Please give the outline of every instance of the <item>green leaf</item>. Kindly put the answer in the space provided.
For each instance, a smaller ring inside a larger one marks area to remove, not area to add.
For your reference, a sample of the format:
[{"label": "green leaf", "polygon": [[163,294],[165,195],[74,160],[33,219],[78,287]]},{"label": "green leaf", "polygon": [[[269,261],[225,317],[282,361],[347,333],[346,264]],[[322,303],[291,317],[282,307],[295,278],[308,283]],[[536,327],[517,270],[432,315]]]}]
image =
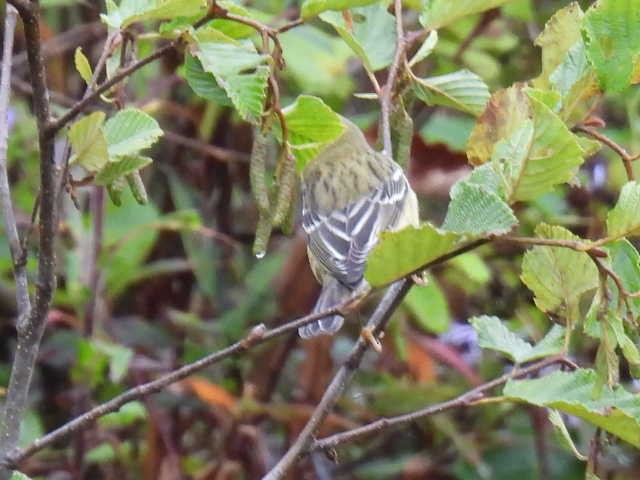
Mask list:
[{"label": "green leaf", "polygon": [[379,1],[381,0],[306,0],[302,3],[301,10],[301,18],[308,19],[328,10],[344,10],[368,5]]},{"label": "green leaf", "polygon": [[128,174],[139,170],[152,163],[152,159],[148,157],[133,155],[127,155],[122,157],[118,157],[114,160],[107,163],[107,165],[100,170],[95,177],[94,182],[97,185],[107,185],[112,183],[116,180],[127,175]]},{"label": "green leaf", "polygon": [[414,91],[419,98],[429,105],[441,105],[457,109],[476,116],[482,113],[490,96],[488,87],[480,77],[468,70],[461,70],[456,72],[439,76],[427,78],[413,77],[414,83]]},{"label": "green leaf", "polygon": [[118,428],[127,427],[132,425],[139,421],[147,418],[147,413],[145,405],[138,401],[133,401],[127,403],[121,407],[119,411],[107,414],[98,420],[100,427],[105,428]]},{"label": "green leaf", "polygon": [[582,32],[588,56],[596,71],[601,85],[605,91],[620,92],[626,89],[631,82],[635,64],[640,53],[640,0],[600,0],[592,5],[585,14]]},{"label": "green leaf", "polygon": [[260,120],[266,93],[269,70],[265,64],[269,56],[257,52],[251,42],[240,43],[211,28],[199,30],[194,36],[197,46],[192,53],[200,60],[203,69],[213,75],[217,84],[222,87],[242,118],[256,125]]},{"label": "green leaf", "polygon": [[103,353],[109,360],[109,377],[110,381],[116,383],[121,381],[127,375],[129,364],[133,356],[133,351],[130,349],[124,346],[100,340],[92,340],[92,345],[95,351]]},{"label": "green leaf", "polygon": [[206,12],[207,0],[122,0],[118,6],[113,0],[107,2],[107,14],[102,14],[101,19],[110,26],[116,29],[123,29],[135,22],[142,21],[166,19],[170,19],[181,16],[185,17],[190,16],[194,16]]},{"label": "green leaf", "polygon": [[442,228],[448,231],[459,234],[481,235],[492,234],[500,235],[508,232],[519,223],[510,207],[495,193],[483,186],[463,180],[454,185],[451,191],[451,199]]},{"label": "green leaf", "polygon": [[567,55],[570,49],[578,43],[582,43],[581,32],[582,21],[584,14],[577,2],[573,2],[559,10],[548,20],[542,33],[536,38],[534,43],[542,49],[542,71],[540,76],[533,81],[534,87],[546,90],[551,89],[551,84],[550,77],[566,60]]},{"label": "green leaf", "polygon": [[245,120],[257,125],[260,121],[267,92],[267,84],[269,76],[269,67],[265,66],[261,66],[256,68],[253,73],[240,73],[236,75],[226,77],[223,84],[229,97],[233,103],[240,116]]},{"label": "green leaf", "polygon": [[507,2],[508,0],[432,0],[425,2],[423,11],[420,17],[421,24],[428,30],[438,29],[451,23],[464,16],[478,13],[495,8]]},{"label": "green leaf", "polygon": [[105,117],[104,112],[95,112],[75,122],[70,128],[68,134],[69,141],[73,151],[73,155],[70,159],[70,164],[76,164],[80,165],[90,172],[95,172],[99,170],[108,162],[109,156],[107,142],[103,128]]},{"label": "green leaf", "polygon": [[89,464],[99,464],[108,463],[114,461],[117,457],[117,453],[113,445],[109,443],[103,443],[87,451],[84,456],[84,460]]},{"label": "green leaf", "polygon": [[[609,254],[610,265],[613,270],[619,277],[624,287],[627,291],[632,293],[640,291],[640,254],[632,244],[626,239],[622,239],[615,242],[608,244],[606,248]],[[619,292],[613,280],[609,278],[609,283],[611,295],[611,308],[613,309],[617,305]],[[640,314],[640,298],[630,298],[628,300],[632,310],[632,314],[637,318]]]},{"label": "green leaf", "polygon": [[348,25],[342,12],[328,11],[319,16],[322,20],[332,25],[347,44],[362,61],[368,70],[375,71],[382,69],[390,65],[393,59],[396,43],[395,18],[388,13],[385,2],[377,2],[372,5],[356,8],[351,11],[353,20],[352,24]]},{"label": "green leaf", "polygon": [[31,477],[29,477],[26,475],[20,472],[14,471],[11,476],[9,480],[32,480]]},{"label": "green leaf", "polygon": [[531,107],[523,85],[517,84],[512,87],[494,92],[488,102],[486,109],[478,119],[475,126],[470,135],[467,148],[467,154],[469,161],[472,165],[480,165],[490,160],[497,143],[510,137],[519,130],[523,129],[526,122],[530,120],[532,116]]},{"label": "green leaf", "polygon": [[252,43],[248,42],[242,43],[234,40],[220,32],[211,28],[199,29],[194,35],[196,42],[196,47],[192,53],[200,60],[204,69],[214,74],[219,82],[221,78],[249,71],[266,62],[270,56],[258,53]]},{"label": "green leaf", "polygon": [[579,461],[587,461],[587,457],[581,454],[575,445],[561,415],[557,410],[549,409],[548,418],[550,422],[558,433],[562,441],[565,445],[574,455]]},{"label": "green leaf", "polygon": [[613,209],[608,213],[607,220],[607,230],[608,238],[614,240],[622,237],[640,235],[640,183],[633,181],[625,184],[621,191],[618,201]]},{"label": "green leaf", "polygon": [[396,232],[382,232],[380,240],[369,255],[365,273],[365,277],[372,287],[379,287],[393,282],[420,269],[424,265],[451,251],[459,238],[459,236],[451,233],[441,231],[427,223],[419,227],[409,227]]},{"label": "green leaf", "polygon": [[303,91],[308,94],[314,94],[329,98],[335,97],[344,99],[353,91],[353,82],[348,69],[348,62],[352,55],[352,49],[340,38],[329,34],[320,29],[310,25],[302,25],[298,28],[292,29],[280,36],[286,66],[285,73],[291,76],[295,83]]},{"label": "green leaf", "polygon": [[93,73],[89,62],[87,58],[84,54],[81,47],[77,47],[74,56],[74,60],[75,66],[81,77],[88,85],[91,81]]},{"label": "green leaf", "polygon": [[452,150],[460,152],[464,152],[467,141],[475,123],[474,119],[468,116],[456,115],[451,115],[447,112],[436,111],[429,117],[420,130],[420,134],[424,141],[428,143],[444,143]]},{"label": "green leaf", "polygon": [[135,155],[141,150],[145,149],[154,144],[163,133],[156,120],[141,110],[131,108],[120,111],[106,122],[104,129],[105,136],[108,143],[109,156],[116,156]]},{"label": "green leaf", "polygon": [[485,315],[470,319],[470,322],[478,334],[478,343],[480,347],[486,348],[500,352],[504,354],[517,363],[522,363],[551,355],[560,353],[564,345],[564,337],[565,333],[564,328],[558,325],[554,325],[547,334],[535,347],[518,336],[508,329],[498,317]]},{"label": "green leaf", "polygon": [[[232,38],[237,39],[249,37],[255,33],[255,29],[249,25],[244,24],[233,20],[220,19],[216,18],[207,24]],[[229,0],[216,0],[216,5],[224,9],[230,13],[254,20],[263,20],[256,15],[243,6]]]},{"label": "green leaf", "polygon": [[460,271],[466,278],[483,286],[489,283],[492,276],[492,272],[483,258],[475,252],[471,251],[458,256],[450,260],[451,266]]},{"label": "green leaf", "polygon": [[576,416],[615,435],[636,447],[640,447],[640,397],[629,392],[620,387],[616,388],[604,387],[602,393],[598,398],[594,398],[593,393],[597,385],[597,375],[593,370],[579,369],[572,372],[556,371],[541,378],[525,380],[509,381],[504,388],[503,395],[511,400],[523,402],[539,406],[552,408],[568,414]]},{"label": "green leaf", "polygon": [[[521,279],[535,295],[534,301],[542,311],[550,313],[554,312],[572,322],[579,317],[579,305],[580,297],[585,293],[594,289],[598,286],[598,273],[597,268],[587,253],[575,251],[564,247],[537,246],[525,253],[523,260]],[[561,240],[581,241],[581,239],[562,227],[540,224],[535,230],[538,237]]]},{"label": "green leaf", "polygon": [[231,106],[232,103],[224,89],[218,83],[212,73],[205,71],[199,59],[187,53],[185,60],[185,65],[184,74],[188,84],[199,97],[209,100],[223,106]]},{"label": "green leaf", "polygon": [[413,67],[413,66],[426,58],[431,54],[435,47],[438,41],[438,34],[437,30],[431,30],[428,35],[418,50],[414,55],[409,62],[409,67]]},{"label": "green leaf", "polygon": [[573,178],[583,161],[583,152],[576,136],[571,133],[561,119],[533,95],[523,95],[517,91],[522,87],[513,87],[505,91],[497,92],[480,118],[471,134],[467,152],[470,162],[477,165],[490,160],[490,164],[497,177],[502,179],[504,183],[505,199],[510,203],[517,201],[532,200],[552,190],[555,185],[567,182]]},{"label": "green leaf", "polygon": [[340,137],[346,128],[340,116],[336,113],[320,99],[316,97],[300,95],[293,104],[283,109],[289,134],[289,140],[296,158],[296,165],[299,172],[303,170],[305,165],[311,160],[327,145]]},{"label": "green leaf", "polygon": [[426,333],[432,333],[439,334],[448,330],[451,320],[451,316],[446,298],[442,290],[433,278],[429,278],[427,284],[423,286],[414,285],[404,299],[403,304],[412,315],[415,321],[416,326]]}]

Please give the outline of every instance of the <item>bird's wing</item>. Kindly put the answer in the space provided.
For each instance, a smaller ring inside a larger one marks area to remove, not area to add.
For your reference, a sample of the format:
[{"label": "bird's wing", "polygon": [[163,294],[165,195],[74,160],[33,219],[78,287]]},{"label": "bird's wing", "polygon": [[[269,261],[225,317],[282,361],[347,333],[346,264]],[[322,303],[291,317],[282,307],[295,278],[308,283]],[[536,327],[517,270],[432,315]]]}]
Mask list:
[{"label": "bird's wing", "polygon": [[338,210],[323,214],[318,212],[308,191],[303,191],[303,227],[308,236],[309,249],[330,274],[343,284],[355,288],[363,278],[366,259],[369,252],[377,242],[379,233],[393,227],[401,212],[409,187],[401,168],[395,165],[389,179],[363,197]]}]

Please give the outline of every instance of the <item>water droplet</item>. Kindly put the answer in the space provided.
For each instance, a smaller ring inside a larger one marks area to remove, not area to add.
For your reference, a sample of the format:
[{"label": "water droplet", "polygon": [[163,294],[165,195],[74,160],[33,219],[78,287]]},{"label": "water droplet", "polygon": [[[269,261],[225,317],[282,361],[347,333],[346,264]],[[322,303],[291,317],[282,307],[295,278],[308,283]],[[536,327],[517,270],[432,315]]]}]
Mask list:
[{"label": "water droplet", "polygon": [[264,258],[264,257],[266,253],[265,251],[260,251],[262,252],[258,252],[255,254],[256,258],[260,259]]}]

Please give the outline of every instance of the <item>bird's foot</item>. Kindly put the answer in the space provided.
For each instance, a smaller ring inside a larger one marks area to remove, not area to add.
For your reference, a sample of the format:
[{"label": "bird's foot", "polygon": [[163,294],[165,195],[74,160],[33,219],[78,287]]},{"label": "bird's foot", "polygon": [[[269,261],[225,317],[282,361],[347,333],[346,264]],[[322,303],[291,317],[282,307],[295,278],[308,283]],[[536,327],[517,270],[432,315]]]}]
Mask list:
[{"label": "bird's foot", "polygon": [[411,275],[411,279],[414,283],[415,285],[420,286],[425,286],[429,283],[426,271],[425,271]]},{"label": "bird's foot", "polygon": [[382,353],[382,345],[379,338],[374,335],[373,330],[369,327],[364,327],[361,331],[361,335],[364,340],[378,353]]}]

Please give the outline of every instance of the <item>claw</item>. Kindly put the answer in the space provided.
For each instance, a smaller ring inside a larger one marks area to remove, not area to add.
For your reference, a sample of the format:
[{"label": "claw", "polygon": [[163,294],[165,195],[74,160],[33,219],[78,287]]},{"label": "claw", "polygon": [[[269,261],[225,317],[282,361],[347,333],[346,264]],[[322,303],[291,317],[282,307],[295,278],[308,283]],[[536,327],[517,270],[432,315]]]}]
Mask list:
[{"label": "claw", "polygon": [[425,272],[415,274],[411,275],[411,278],[415,285],[420,286],[424,286],[428,285],[428,278]]},{"label": "claw", "polygon": [[382,345],[378,339],[374,335],[372,329],[368,327],[364,327],[361,331],[361,335],[377,353],[382,353]]}]

